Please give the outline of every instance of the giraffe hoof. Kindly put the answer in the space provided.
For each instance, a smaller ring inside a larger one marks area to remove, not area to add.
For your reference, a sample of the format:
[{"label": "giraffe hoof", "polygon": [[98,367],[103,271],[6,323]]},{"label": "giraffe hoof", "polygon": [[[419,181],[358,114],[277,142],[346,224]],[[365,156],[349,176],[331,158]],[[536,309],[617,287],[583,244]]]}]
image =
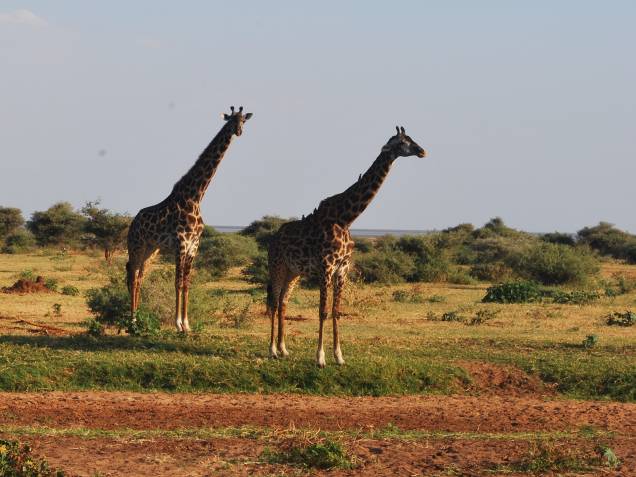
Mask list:
[{"label": "giraffe hoof", "polygon": [[317,362],[317,366],[321,369],[325,368],[326,364],[325,362]]},{"label": "giraffe hoof", "polygon": [[283,357],[287,357],[289,356],[289,352],[286,349],[282,348],[284,349],[279,349],[280,356]]},{"label": "giraffe hoof", "polygon": [[276,351],[273,351],[271,349],[269,355],[270,359],[278,359],[279,357]]}]

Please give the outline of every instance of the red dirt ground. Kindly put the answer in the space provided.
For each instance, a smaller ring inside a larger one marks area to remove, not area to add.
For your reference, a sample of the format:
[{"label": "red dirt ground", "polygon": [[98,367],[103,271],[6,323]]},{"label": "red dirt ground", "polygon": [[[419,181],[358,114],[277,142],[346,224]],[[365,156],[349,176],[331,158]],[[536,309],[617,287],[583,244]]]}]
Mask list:
[{"label": "red dirt ground", "polygon": [[[636,476],[636,404],[558,400],[524,396],[413,396],[373,398],[329,397],[290,395],[236,395],[99,392],[0,393],[0,428],[8,426],[43,426],[56,429],[79,427],[98,429],[155,429],[216,428],[230,426],[253,426],[285,429],[289,427],[328,430],[368,430],[393,424],[402,429],[495,433],[533,431],[576,431],[586,426],[615,433],[610,445],[623,462],[621,469],[597,471],[576,475]],[[297,475],[299,469],[288,466],[264,464],[261,455],[268,442],[246,438],[171,439],[161,437],[149,439],[118,438],[42,437],[24,435],[17,438],[31,443],[36,453],[72,475],[130,476],[135,475]],[[433,438],[410,442],[393,439],[385,440],[349,438],[347,444],[361,466],[351,471],[314,472],[318,475],[429,475],[496,476],[493,466],[517,461],[527,454],[532,443],[527,440],[501,439]],[[594,441],[587,439],[571,439],[557,444],[591,455],[594,451]]]},{"label": "red dirt ground", "polygon": [[88,392],[12,393],[0,393],[0,423],[4,425],[44,425],[58,427],[84,426],[105,429],[127,428],[144,429],[175,429],[187,427],[224,427],[248,425],[283,428],[294,426],[334,430],[356,428],[379,428],[392,424],[404,430],[411,429],[468,432],[505,432],[575,430],[585,425],[626,434],[636,433],[636,404],[588,401],[560,400],[546,400],[529,397],[417,396],[387,397],[326,397],[279,394],[265,395],[243,394],[190,394],[99,392]]}]

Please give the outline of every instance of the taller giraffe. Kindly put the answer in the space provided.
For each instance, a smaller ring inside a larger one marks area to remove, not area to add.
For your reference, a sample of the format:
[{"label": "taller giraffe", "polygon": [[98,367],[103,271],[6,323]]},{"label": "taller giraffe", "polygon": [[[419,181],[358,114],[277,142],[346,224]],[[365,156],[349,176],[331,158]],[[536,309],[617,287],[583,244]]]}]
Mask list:
[{"label": "taller giraffe", "polygon": [[[367,171],[359,177],[358,181],[343,192],[323,200],[315,211],[302,219],[284,224],[273,237],[269,247],[269,267],[268,306],[271,322],[270,357],[277,358],[279,352],[283,357],[288,355],[285,344],[284,318],[286,306],[290,295],[301,275],[318,275],[320,283],[319,329],[316,360],[319,367],[325,367],[325,357],[323,345],[323,324],[327,317],[327,300],[328,292],[333,282],[333,301],[332,306],[334,357],[338,364],[344,364],[339,342],[338,325],[341,298],[354,246],[349,231],[350,225],[367,207],[377,193],[397,157],[417,156],[425,158],[425,151],[406,134],[404,128],[397,128],[397,133],[383,146],[380,154]],[[275,346],[275,315],[278,311],[278,338]]]},{"label": "taller giraffe", "polygon": [[140,292],[146,262],[161,249],[174,249],[176,257],[175,287],[176,293],[175,320],[178,331],[190,331],[187,312],[190,277],[193,261],[197,253],[200,239],[204,227],[200,212],[200,203],[218,167],[234,136],[241,136],[243,124],[252,117],[252,113],[243,114],[243,106],[236,113],[232,105],[230,114],[223,114],[225,124],[201,154],[193,166],[174,186],[169,196],[160,203],[140,210],[131,223],[128,235],[128,248],[129,260],[126,266],[128,288],[131,299],[131,313],[133,318],[140,301]]}]

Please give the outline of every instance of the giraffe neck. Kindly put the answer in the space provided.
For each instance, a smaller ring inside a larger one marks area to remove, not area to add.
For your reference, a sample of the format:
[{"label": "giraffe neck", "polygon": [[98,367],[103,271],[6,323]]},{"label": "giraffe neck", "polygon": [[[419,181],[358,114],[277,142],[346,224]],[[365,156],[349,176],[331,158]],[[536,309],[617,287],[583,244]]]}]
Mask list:
[{"label": "giraffe neck", "polygon": [[343,227],[348,228],[355,219],[366,209],[377,193],[386,178],[391,167],[397,156],[389,152],[382,152],[365,173],[356,182],[343,192],[323,200],[316,211],[317,216],[334,222]]},{"label": "giraffe neck", "polygon": [[209,185],[233,138],[233,133],[228,123],[226,123],[200,155],[198,159],[186,174],[175,184],[172,194],[175,200],[184,204],[189,202],[200,203]]}]

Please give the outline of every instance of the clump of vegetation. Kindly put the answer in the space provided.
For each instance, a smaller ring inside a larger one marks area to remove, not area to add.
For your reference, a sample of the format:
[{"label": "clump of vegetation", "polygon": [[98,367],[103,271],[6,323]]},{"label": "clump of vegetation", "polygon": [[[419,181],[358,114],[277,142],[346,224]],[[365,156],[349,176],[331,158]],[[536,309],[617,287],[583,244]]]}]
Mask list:
[{"label": "clump of vegetation", "polygon": [[475,263],[470,269],[470,275],[477,280],[493,282],[500,282],[508,280],[512,278],[514,273],[512,269],[506,265],[500,262],[495,262],[493,263]]},{"label": "clump of vegetation", "polygon": [[100,337],[105,335],[105,326],[95,318],[89,318],[82,324],[86,327],[88,335],[95,337]]},{"label": "clump of vegetation", "polygon": [[362,281],[366,283],[372,283],[395,284],[404,282],[408,276],[419,275],[423,270],[417,271],[415,264],[410,256],[401,250],[391,249],[386,250],[375,250],[369,253],[361,255],[355,258],[355,271]]},{"label": "clump of vegetation", "polygon": [[421,292],[417,286],[408,291],[406,290],[397,290],[393,292],[392,297],[395,302],[404,303],[411,303],[416,304],[425,303],[426,299]]},{"label": "clump of vegetation", "polygon": [[507,282],[492,286],[488,288],[485,296],[481,301],[485,303],[493,302],[500,303],[522,303],[535,302],[540,300],[542,295],[541,289],[537,283],[532,281],[515,281],[511,282]]},{"label": "clump of vegetation", "polygon": [[464,321],[464,317],[459,314],[459,312],[455,311],[450,311],[442,314],[441,319],[441,321],[448,322],[462,322]]},{"label": "clump of vegetation", "polygon": [[226,297],[222,310],[222,320],[220,325],[224,327],[229,327],[238,329],[247,328],[251,326],[253,322],[253,316],[249,313],[251,302],[243,303]]},{"label": "clump of vegetation", "polygon": [[541,441],[533,443],[526,455],[518,461],[511,464],[497,466],[496,470],[499,471],[527,473],[535,475],[551,472],[579,472],[588,471],[603,464],[599,454],[586,452],[576,448],[560,446],[550,442],[543,442]]},{"label": "clump of vegetation", "polygon": [[89,289],[86,293],[88,307],[95,317],[95,320],[105,327],[118,327],[130,313],[130,300],[128,292],[121,279],[111,277],[110,282],[106,285],[100,288],[95,288]]},{"label": "clump of vegetation", "polygon": [[64,295],[71,296],[78,296],[80,292],[78,288],[74,286],[70,285],[66,285],[61,289],[61,293]]},{"label": "clump of vegetation", "polygon": [[471,317],[465,324],[473,326],[483,324],[491,320],[496,317],[500,310],[481,309],[476,312],[475,316]]},{"label": "clump of vegetation", "polygon": [[618,326],[625,327],[634,326],[636,323],[636,313],[628,310],[622,313],[620,312],[614,312],[607,315],[606,320],[606,324],[609,326]]},{"label": "clump of vegetation", "polygon": [[292,444],[287,445],[285,449],[277,452],[266,449],[263,454],[264,460],[270,463],[281,464],[294,465],[303,467],[327,470],[336,468],[343,469],[352,469],[356,466],[352,457],[340,442],[327,438],[316,442],[298,445]]},{"label": "clump of vegetation", "polygon": [[621,295],[627,294],[636,289],[636,280],[632,278],[626,276],[622,274],[614,274],[613,278],[613,282],[605,283],[605,295],[609,297],[615,297]]},{"label": "clump of vegetation", "polygon": [[233,267],[248,265],[258,254],[258,246],[256,241],[251,236],[232,233],[220,233],[216,231],[211,227],[207,226],[202,236],[196,261],[196,264],[199,271],[204,273],[211,279],[219,278],[223,276]]},{"label": "clump of vegetation", "polygon": [[46,288],[50,290],[55,292],[58,291],[58,280],[57,280],[53,278],[47,278],[44,284]]},{"label": "clump of vegetation", "polygon": [[426,298],[426,300],[427,302],[432,303],[444,303],[448,300],[447,299],[445,296],[441,295],[432,295]]},{"label": "clump of vegetation", "polygon": [[285,219],[278,216],[265,216],[260,219],[252,222],[240,232],[241,235],[254,238],[261,249],[266,250],[272,237],[282,225],[290,221],[295,220],[294,218]]},{"label": "clump of vegetation", "polygon": [[595,291],[577,290],[570,291],[554,290],[555,291],[544,292],[544,295],[551,297],[553,302],[559,304],[570,304],[583,305],[591,303],[599,299],[600,297],[599,293]]},{"label": "clump of vegetation", "polygon": [[598,342],[598,336],[593,334],[594,335],[587,335],[585,339],[582,342],[582,347],[588,349],[593,348]]},{"label": "clump of vegetation", "polygon": [[29,445],[20,443],[15,441],[0,439],[0,475],[8,477],[64,477],[64,471],[51,469],[46,461],[33,456]]},{"label": "clump of vegetation", "polygon": [[507,260],[509,266],[520,276],[546,285],[577,284],[584,283],[592,276],[596,275],[599,270],[599,261],[584,249],[560,244],[548,243],[539,243],[512,255]]},{"label": "clump of vegetation", "polygon": [[578,242],[587,245],[592,249],[603,255],[610,256],[617,259],[624,259],[631,263],[636,263],[636,236],[628,233],[616,228],[611,224],[606,222],[601,222],[597,225],[592,227],[585,227],[577,233]]},{"label": "clump of vegetation", "polygon": [[56,317],[61,317],[62,315],[62,305],[58,303],[54,303],[52,306],[53,314]]},{"label": "clump of vegetation", "polygon": [[242,271],[243,276],[251,283],[265,284],[269,281],[268,260],[267,252],[260,251],[253,259]]}]

